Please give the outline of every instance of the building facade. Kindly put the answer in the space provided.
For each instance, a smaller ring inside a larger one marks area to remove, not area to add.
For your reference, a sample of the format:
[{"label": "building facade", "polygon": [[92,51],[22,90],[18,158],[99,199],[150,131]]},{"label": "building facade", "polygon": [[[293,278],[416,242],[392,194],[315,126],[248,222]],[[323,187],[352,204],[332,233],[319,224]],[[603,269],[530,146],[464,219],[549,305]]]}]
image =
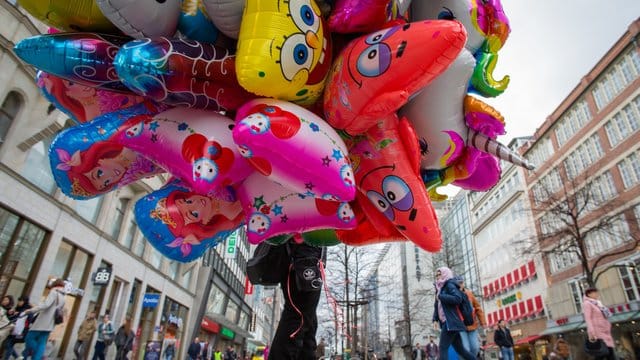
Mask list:
[{"label": "building facade", "polygon": [[[640,206],[640,103],[640,51],[638,40],[640,25],[640,19],[632,23],[620,38],[536,131],[534,142],[524,148],[525,156],[537,166],[536,170],[526,174],[527,189],[533,208],[559,193],[566,198],[588,188],[592,195],[592,203],[578,219],[583,230],[596,225],[601,217],[615,215],[619,225],[609,233],[595,232],[586,238],[585,245],[589,265],[606,254],[595,271],[602,301],[613,310],[614,336],[632,353],[640,347],[638,320],[640,279],[638,268],[639,257],[635,241],[639,232]],[[584,289],[586,285],[584,272],[577,256],[569,251],[552,253],[544,259],[544,268],[549,284],[546,304],[549,317],[547,328],[543,333],[555,336],[562,333],[573,344],[574,359],[586,356],[581,352],[585,328],[581,308]],[[559,227],[557,220],[544,211],[536,211],[534,215],[536,230],[541,240],[552,236]],[[562,238],[558,241],[541,241],[540,246],[544,251],[563,242]],[[566,190],[568,183],[572,189],[567,195]]]},{"label": "building facade", "polygon": [[[502,162],[501,167],[503,171],[500,181],[488,192],[468,192],[468,200],[471,213],[471,226],[479,268],[480,282],[482,286],[481,294],[485,316],[488,325],[486,354],[491,358],[497,358],[498,347],[493,346],[493,330],[500,319],[506,320],[510,328],[516,345],[515,350],[518,355],[527,354],[535,359],[541,359],[546,353],[547,339],[541,338],[541,334],[546,328],[547,312],[545,311],[546,291],[547,284],[540,254],[530,250],[537,244],[529,200],[527,194],[523,168]],[[515,138],[508,146],[513,149],[518,148],[531,139],[527,138]]]}]

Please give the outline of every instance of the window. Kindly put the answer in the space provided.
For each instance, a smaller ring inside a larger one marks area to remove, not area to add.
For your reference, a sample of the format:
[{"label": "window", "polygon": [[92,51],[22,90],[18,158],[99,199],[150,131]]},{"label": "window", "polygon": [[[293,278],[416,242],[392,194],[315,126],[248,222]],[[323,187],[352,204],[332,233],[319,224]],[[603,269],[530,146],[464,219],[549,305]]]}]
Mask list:
[{"label": "window", "polygon": [[633,81],[640,75],[640,58],[634,46],[631,49],[622,55],[618,61],[610,66],[606,73],[600,76],[592,89],[592,93],[599,111],[606,106]]},{"label": "window", "polygon": [[115,218],[112,224],[111,235],[114,239],[118,239],[118,235],[119,235],[126,210],[130,200],[129,198],[120,198],[118,205],[115,210]]},{"label": "window", "polygon": [[[161,270],[162,261],[163,257],[162,255],[155,247],[151,246],[150,248],[149,263],[155,268],[159,270]],[[139,241],[146,242],[146,239],[141,238]]]},{"label": "window", "polygon": [[553,152],[553,145],[548,137],[539,140],[533,145],[532,149],[528,152],[526,156],[529,161],[535,166],[539,166],[545,162],[549,158]]},{"label": "window", "polygon": [[85,286],[86,279],[83,279],[85,274],[89,272],[92,257],[87,253],[75,246],[63,240],[56,255],[51,275],[57,278],[60,278],[71,281],[74,287],[84,288]]},{"label": "window", "polygon": [[168,274],[171,279],[175,281],[177,278],[179,267],[179,262],[175,261],[170,261],[168,265]]},{"label": "window", "polygon": [[576,253],[567,248],[566,247],[564,251],[560,251],[550,254],[550,258],[551,272],[554,273],[560,272],[568,268],[572,267],[578,263],[578,257]]},{"label": "window", "polygon": [[640,299],[640,261],[636,260],[635,262],[627,264],[628,266],[619,267],[618,269],[623,286],[626,297],[628,302],[636,301]]},{"label": "window", "polygon": [[11,126],[17,115],[20,111],[22,107],[23,103],[23,98],[19,93],[15,91],[10,91],[4,101],[0,110],[0,145],[4,143]]},{"label": "window", "polygon": [[[189,289],[190,287],[191,282],[193,274],[193,271],[194,267],[188,264],[184,264],[186,265],[183,265],[183,272],[181,284],[184,288]],[[190,267],[185,273],[184,269],[185,267]]]},{"label": "window", "polygon": [[570,139],[592,118],[586,101],[582,100],[573,105],[557,122],[555,132],[558,143],[560,147],[566,143]]},{"label": "window", "polygon": [[605,125],[605,129],[610,144],[612,148],[614,147],[634,133],[640,128],[640,96],[638,96],[628,104],[623,107],[621,111],[616,113]]},{"label": "window", "polygon": [[222,315],[224,308],[225,295],[223,291],[218,287],[212,284],[211,289],[207,303],[207,308],[206,313],[216,315],[214,314]]},{"label": "window", "polygon": [[623,160],[617,164],[619,170],[622,178],[625,189],[628,189],[636,185],[640,180],[640,159],[637,152],[634,152]]},{"label": "window", "polygon": [[21,175],[33,184],[48,194],[53,194],[57,188],[50,168],[50,164],[48,154],[48,150],[51,140],[50,138],[39,142],[29,149],[25,162],[21,170]]},{"label": "window", "polygon": [[238,314],[239,308],[238,304],[230,300],[229,299],[227,306],[225,314],[225,318],[234,323],[238,322],[237,321]]},{"label": "window", "polygon": [[623,216],[620,216],[612,221],[611,226],[602,229],[588,234],[586,238],[586,244],[588,253],[590,257],[600,255],[627,242],[631,237],[628,225]]},{"label": "window", "polygon": [[588,283],[587,285],[586,279],[582,278],[582,279],[573,280],[568,283],[570,288],[572,299],[577,313],[581,313],[583,309],[581,309],[584,290],[588,288]]},{"label": "window", "polygon": [[94,224],[95,224],[99,214],[103,199],[103,197],[96,197],[96,198],[85,200],[75,200],[75,209],[78,214],[79,215],[86,220]]},{"label": "window", "polygon": [[146,246],[146,240],[139,231],[136,231],[136,239],[134,242],[134,246],[132,250],[138,257],[143,258]]},{"label": "window", "polygon": [[601,158],[604,153],[597,134],[597,132],[588,138],[573,151],[567,157],[563,162],[568,176],[571,180],[580,174],[599,159]]},{"label": "window", "polygon": [[581,206],[586,201],[586,210],[578,214],[582,217],[597,209],[601,208],[601,205],[618,194],[610,171],[606,171],[601,175],[592,180],[590,183],[578,191],[576,198],[580,202]]},{"label": "window", "polygon": [[[123,238],[122,245],[129,249],[131,249],[137,233],[138,231],[137,225],[134,219],[132,218],[129,224],[128,230],[126,236]],[[142,255],[137,255],[140,256]]]}]

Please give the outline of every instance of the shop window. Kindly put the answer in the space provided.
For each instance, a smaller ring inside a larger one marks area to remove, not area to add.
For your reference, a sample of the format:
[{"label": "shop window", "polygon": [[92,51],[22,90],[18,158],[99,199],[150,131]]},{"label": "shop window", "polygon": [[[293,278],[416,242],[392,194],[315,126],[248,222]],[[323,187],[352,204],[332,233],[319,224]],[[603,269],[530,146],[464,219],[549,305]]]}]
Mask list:
[{"label": "shop window", "polygon": [[625,266],[618,267],[620,277],[626,297],[628,302],[636,301],[636,300],[640,299],[640,280],[639,261],[635,261],[637,262],[630,263]]},{"label": "shop window", "polygon": [[586,279],[582,278],[582,279],[573,280],[568,283],[570,289],[573,302],[577,313],[582,313],[582,302],[584,291],[588,286]]},{"label": "shop window", "polygon": [[211,285],[211,289],[207,303],[207,309],[206,314],[216,315],[214,314],[222,315],[224,310],[225,294],[220,288],[215,285]]},{"label": "shop window", "polygon": [[4,100],[0,109],[0,145],[4,144],[5,140],[13,122],[17,116],[23,106],[24,101],[22,97],[19,93],[15,91],[10,91]]},{"label": "shop window", "polygon": [[21,170],[21,175],[27,180],[42,190],[50,195],[54,193],[57,187],[50,168],[50,164],[48,154],[48,149],[52,139],[46,139],[37,143],[30,148],[28,152],[23,166]]},{"label": "shop window", "polygon": [[38,271],[40,255],[43,250],[43,245],[47,234],[45,230],[34,224],[11,213],[6,210],[0,208],[0,226],[2,226],[2,231],[0,234],[0,247],[2,251],[0,258],[0,295],[8,294],[17,297],[29,291],[32,279]]},{"label": "shop window", "polygon": [[142,282],[140,280],[136,279],[135,280],[133,284],[132,289],[130,294],[126,312],[128,314],[133,314],[139,299],[140,299],[140,295],[142,286]]},{"label": "shop window", "polygon": [[228,304],[225,313],[225,318],[234,323],[236,323],[238,317],[239,305],[232,301],[228,301]]}]

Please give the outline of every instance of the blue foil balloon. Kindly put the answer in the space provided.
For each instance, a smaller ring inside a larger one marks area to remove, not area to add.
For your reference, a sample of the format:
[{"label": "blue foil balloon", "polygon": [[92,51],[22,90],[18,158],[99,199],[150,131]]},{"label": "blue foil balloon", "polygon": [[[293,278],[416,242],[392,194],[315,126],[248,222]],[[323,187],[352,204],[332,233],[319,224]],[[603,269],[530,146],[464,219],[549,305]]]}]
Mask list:
[{"label": "blue foil balloon", "polygon": [[219,31],[213,24],[209,18],[203,5],[201,0],[184,0],[178,24],[178,30],[187,38],[201,42],[208,43],[215,43],[219,36]]}]

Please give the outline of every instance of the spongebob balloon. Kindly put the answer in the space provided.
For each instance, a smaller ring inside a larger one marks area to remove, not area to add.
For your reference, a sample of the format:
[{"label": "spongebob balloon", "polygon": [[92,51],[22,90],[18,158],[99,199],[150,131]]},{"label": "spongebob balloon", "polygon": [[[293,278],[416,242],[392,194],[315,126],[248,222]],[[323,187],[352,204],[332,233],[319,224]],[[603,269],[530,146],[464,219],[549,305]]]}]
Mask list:
[{"label": "spongebob balloon", "polygon": [[313,103],[321,96],[330,65],[331,55],[331,44],[321,17],[321,12],[314,0],[260,0],[262,1],[247,1],[240,29],[236,65],[236,69],[239,82],[245,89],[256,94],[294,102],[300,105],[308,105]]}]

